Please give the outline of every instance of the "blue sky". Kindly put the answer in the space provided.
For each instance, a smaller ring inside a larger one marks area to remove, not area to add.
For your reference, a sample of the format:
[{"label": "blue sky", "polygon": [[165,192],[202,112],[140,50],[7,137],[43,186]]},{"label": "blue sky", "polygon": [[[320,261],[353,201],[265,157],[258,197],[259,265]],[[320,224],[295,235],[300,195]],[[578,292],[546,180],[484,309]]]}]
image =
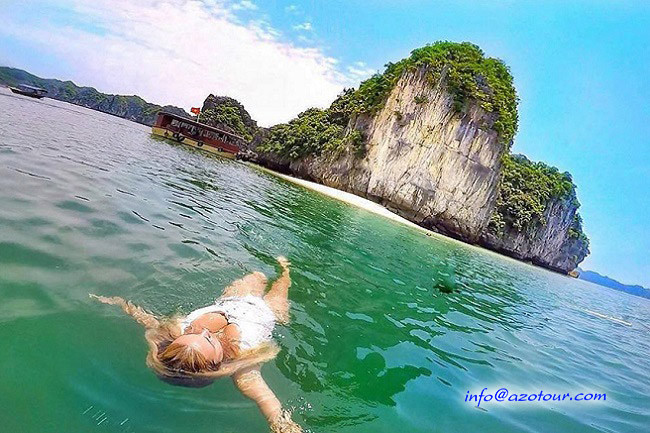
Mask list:
[{"label": "blue sky", "polygon": [[470,41],[479,45],[489,56],[501,58],[510,66],[520,98],[520,125],[513,150],[572,172],[576,184],[592,252],[582,266],[626,282],[650,285],[650,236],[648,229],[650,204],[650,2],[606,1],[560,1],[468,0],[440,1],[396,0],[358,1],[267,1],[119,0],[4,1],[0,13],[0,63],[23,68],[42,76],[70,79],[111,93],[136,93],[154,102],[188,106],[200,104],[207,93],[226,94],[240,99],[264,126],[287,119],[310,106],[326,106],[343,86],[353,86],[389,61],[400,60],[414,48],[438,40]]}]

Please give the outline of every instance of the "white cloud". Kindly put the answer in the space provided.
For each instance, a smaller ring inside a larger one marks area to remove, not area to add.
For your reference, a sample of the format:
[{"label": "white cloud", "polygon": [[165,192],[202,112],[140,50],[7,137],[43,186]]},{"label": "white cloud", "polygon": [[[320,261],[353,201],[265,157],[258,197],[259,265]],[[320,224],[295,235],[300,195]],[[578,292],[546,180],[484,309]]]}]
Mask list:
[{"label": "white cloud", "polygon": [[313,29],[311,22],[307,21],[306,22],[296,25],[293,26],[293,29],[299,31],[312,31]]},{"label": "white cloud", "polygon": [[309,44],[314,42],[313,39],[311,39],[307,37],[306,36],[301,34],[302,35],[298,35],[297,38],[299,41],[304,43]]},{"label": "white cloud", "polygon": [[286,6],[284,10],[288,13],[292,13],[297,14],[299,11],[299,9],[297,5],[293,4]]},{"label": "white cloud", "polygon": [[280,33],[264,21],[241,22],[227,5],[220,0],[142,0],[135,2],[128,0],[65,0],[56,6],[76,15],[77,21],[87,23],[83,28],[58,24],[43,17],[31,24],[19,24],[0,13],[0,31],[60,60],[71,75],[58,77],[73,80],[78,84],[94,86],[103,92],[140,95],[151,102],[189,107],[199,105],[209,93],[232,96],[242,102],[254,118],[264,125],[285,121],[311,106],[327,106],[352,78],[338,69],[336,59],[329,57],[319,48],[300,47],[282,40]]},{"label": "white cloud", "polygon": [[257,10],[258,6],[251,1],[247,0],[243,0],[238,3],[235,3],[232,7],[233,10]]}]

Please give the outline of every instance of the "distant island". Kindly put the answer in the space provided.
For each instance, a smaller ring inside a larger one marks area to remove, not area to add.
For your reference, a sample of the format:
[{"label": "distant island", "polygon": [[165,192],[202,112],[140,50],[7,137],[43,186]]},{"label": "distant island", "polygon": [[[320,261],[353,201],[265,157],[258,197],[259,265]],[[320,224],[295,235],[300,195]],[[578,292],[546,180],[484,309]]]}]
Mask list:
[{"label": "distant island", "polygon": [[147,125],[152,125],[158,112],[163,110],[189,118],[190,114],[181,108],[169,105],[163,106],[150,103],[137,96],[114,95],[102,93],[91,87],[81,87],[70,81],[63,81],[56,79],[47,79],[39,77],[20,69],[5,67],[0,67],[0,84],[7,86],[16,86],[20,84],[25,84],[40,87],[46,89],[48,97],[92,109]]},{"label": "distant island", "polygon": [[585,270],[578,268],[577,270],[578,274],[578,278],[602,286],[625,292],[634,295],[644,297],[650,299],[650,289],[637,285],[628,285],[621,283],[618,281],[593,271]]},{"label": "distant island", "polygon": [[[510,152],[518,126],[518,98],[509,69],[501,60],[487,57],[479,47],[471,43],[437,42],[412,51],[410,56],[395,63],[388,63],[385,70],[364,81],[356,89],[344,89],[327,109],[310,108],[289,122],[266,128],[259,127],[242,105],[231,97],[210,95],[204,101],[200,121],[235,133],[248,139],[244,155],[251,161],[272,169],[317,182],[370,199],[423,227],[565,274],[575,269],[589,253],[589,241],[583,230],[575,184],[570,173]],[[149,125],[153,123],[155,113],[161,109],[190,117],[179,107],[153,105],[136,96],[105,95],[90,87],[80,87],[69,81],[42,79],[19,69],[0,67],[0,85],[30,84],[46,88],[52,98],[91,108]]]}]

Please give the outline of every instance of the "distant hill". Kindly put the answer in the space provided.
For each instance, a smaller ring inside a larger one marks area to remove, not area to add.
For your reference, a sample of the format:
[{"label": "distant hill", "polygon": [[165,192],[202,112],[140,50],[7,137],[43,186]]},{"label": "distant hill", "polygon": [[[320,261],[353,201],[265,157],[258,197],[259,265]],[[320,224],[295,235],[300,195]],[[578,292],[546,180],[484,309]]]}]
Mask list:
[{"label": "distant hill", "polygon": [[24,84],[45,88],[48,92],[47,97],[89,108],[147,125],[153,125],[157,111],[163,110],[189,118],[189,114],[179,107],[171,106],[162,106],[150,103],[138,96],[113,95],[102,93],[91,87],[81,87],[70,81],[63,81],[55,79],[45,79],[34,75],[20,69],[5,67],[0,67],[0,85],[13,86]]},{"label": "distant hill", "polygon": [[650,298],[650,290],[639,285],[626,285],[606,276],[601,275],[593,271],[583,270],[578,267],[579,277],[577,278],[587,281],[606,287],[643,297]]},{"label": "distant hill", "polygon": [[257,133],[259,129],[256,121],[252,119],[250,115],[243,105],[238,101],[230,97],[224,96],[217,96],[210,94],[205,100],[202,107],[200,116],[201,122],[233,133],[241,136],[249,143]]}]

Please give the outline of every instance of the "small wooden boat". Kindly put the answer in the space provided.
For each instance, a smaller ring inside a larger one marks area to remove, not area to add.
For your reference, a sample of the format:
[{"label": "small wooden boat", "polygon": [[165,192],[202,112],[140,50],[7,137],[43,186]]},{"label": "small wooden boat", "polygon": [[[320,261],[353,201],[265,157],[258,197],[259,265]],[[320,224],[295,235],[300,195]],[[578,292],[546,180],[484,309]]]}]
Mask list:
[{"label": "small wooden boat", "polygon": [[48,93],[47,90],[42,88],[23,84],[21,84],[16,87],[8,87],[14,93],[39,99],[43,98]]},{"label": "small wooden boat", "polygon": [[164,112],[159,112],[155,123],[152,127],[152,134],[158,136],[229,158],[235,158],[239,152],[241,147],[245,142],[244,138],[208,125],[175,114]]}]

